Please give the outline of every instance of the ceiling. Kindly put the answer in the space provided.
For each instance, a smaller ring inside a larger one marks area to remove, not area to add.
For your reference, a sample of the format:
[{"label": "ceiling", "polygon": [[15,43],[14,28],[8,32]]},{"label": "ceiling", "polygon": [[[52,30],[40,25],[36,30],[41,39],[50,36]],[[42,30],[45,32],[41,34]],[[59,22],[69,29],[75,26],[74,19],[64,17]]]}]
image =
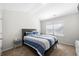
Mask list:
[{"label": "ceiling", "polygon": [[76,3],[47,3],[49,4],[45,3],[47,4],[37,3],[7,3],[1,4],[0,2],[0,9],[10,10],[17,11],[27,12],[36,16],[39,16],[39,19],[43,20],[46,19],[53,18],[65,15],[69,14],[76,13],[78,12],[77,7],[78,4]]}]

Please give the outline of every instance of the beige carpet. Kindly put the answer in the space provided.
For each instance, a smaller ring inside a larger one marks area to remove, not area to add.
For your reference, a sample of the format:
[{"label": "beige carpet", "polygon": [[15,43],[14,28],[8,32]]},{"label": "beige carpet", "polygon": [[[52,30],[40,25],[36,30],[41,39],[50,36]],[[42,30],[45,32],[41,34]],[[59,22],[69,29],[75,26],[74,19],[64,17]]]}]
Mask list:
[{"label": "beige carpet", "polygon": [[[73,46],[62,44],[58,44],[56,49],[52,49],[52,48],[44,54],[47,56],[75,56],[75,48]],[[3,51],[2,56],[37,56],[37,55],[36,51],[31,48],[27,46],[22,46],[15,48],[4,52]]]}]

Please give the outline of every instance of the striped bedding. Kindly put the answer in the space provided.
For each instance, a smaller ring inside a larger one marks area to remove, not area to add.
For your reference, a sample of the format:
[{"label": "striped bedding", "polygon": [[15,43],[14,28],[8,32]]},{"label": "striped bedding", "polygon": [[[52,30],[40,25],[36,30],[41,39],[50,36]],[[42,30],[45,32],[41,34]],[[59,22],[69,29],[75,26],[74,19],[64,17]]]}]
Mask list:
[{"label": "striped bedding", "polygon": [[46,50],[47,50],[55,43],[56,39],[52,38],[54,39],[49,39],[44,37],[46,36],[24,36],[24,44],[28,45],[36,50],[38,54],[42,56],[42,54],[43,56]]},{"label": "striped bedding", "polygon": [[39,38],[46,39],[50,41],[51,43],[49,44],[53,45],[56,40],[57,42],[57,38],[55,36],[49,35],[30,35],[37,38]]}]

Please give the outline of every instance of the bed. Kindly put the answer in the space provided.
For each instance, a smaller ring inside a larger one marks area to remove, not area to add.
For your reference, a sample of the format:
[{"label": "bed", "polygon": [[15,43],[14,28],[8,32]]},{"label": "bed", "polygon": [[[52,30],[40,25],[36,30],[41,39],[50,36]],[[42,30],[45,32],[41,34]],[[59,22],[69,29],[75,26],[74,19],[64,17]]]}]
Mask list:
[{"label": "bed", "polygon": [[56,37],[51,35],[40,35],[42,34],[36,35],[39,33],[35,32],[37,30],[35,29],[22,29],[22,43],[23,45],[27,45],[32,48],[36,51],[38,55],[43,56],[47,50],[48,51],[50,49],[52,48],[50,47],[55,47],[57,45],[58,41]]}]

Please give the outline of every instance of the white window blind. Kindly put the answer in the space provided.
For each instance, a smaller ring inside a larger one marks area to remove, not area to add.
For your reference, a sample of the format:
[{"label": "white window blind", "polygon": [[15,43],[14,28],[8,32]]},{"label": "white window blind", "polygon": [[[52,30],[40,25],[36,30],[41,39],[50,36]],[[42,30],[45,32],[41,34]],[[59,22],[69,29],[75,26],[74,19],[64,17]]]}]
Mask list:
[{"label": "white window blind", "polygon": [[48,34],[60,36],[64,36],[64,24],[62,23],[57,23],[55,24],[50,24],[46,25],[46,34]]},{"label": "white window blind", "polygon": [[53,32],[54,28],[53,30],[53,25],[52,24],[50,25],[46,25],[46,34],[55,34]]}]

